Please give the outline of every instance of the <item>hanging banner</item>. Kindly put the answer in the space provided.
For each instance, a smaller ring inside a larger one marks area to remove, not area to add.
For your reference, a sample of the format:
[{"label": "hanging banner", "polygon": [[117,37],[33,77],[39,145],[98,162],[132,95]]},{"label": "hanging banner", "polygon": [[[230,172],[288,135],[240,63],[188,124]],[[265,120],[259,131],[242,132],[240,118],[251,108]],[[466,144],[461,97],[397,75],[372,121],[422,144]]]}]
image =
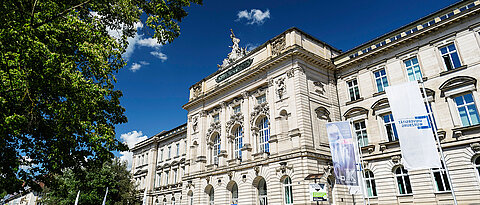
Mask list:
[{"label": "hanging banner", "polygon": [[354,144],[354,140],[352,139],[350,123],[347,121],[340,122],[327,123],[326,126],[330,147],[334,169],[336,184],[349,185],[354,186],[358,186],[358,177],[356,171],[356,161]]},{"label": "hanging banner", "polygon": [[440,168],[441,164],[433,134],[431,122],[427,113],[425,104],[422,98],[418,84],[416,81],[410,82],[394,86],[390,86],[385,88],[389,103],[393,116],[398,134],[402,157],[403,166],[408,170],[414,170],[434,168]]},{"label": "hanging banner", "polygon": [[311,201],[328,201],[328,194],[327,189],[325,184],[320,184],[320,183],[318,184],[309,184],[310,200]]}]

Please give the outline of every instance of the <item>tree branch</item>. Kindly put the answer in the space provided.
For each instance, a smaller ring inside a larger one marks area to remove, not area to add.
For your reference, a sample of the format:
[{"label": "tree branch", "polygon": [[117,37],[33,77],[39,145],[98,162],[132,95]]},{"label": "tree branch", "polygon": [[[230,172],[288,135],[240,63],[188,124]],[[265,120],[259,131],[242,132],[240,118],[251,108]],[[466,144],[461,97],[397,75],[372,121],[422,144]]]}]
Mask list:
[{"label": "tree branch", "polygon": [[63,16],[67,13],[77,8],[81,7],[86,4],[90,2],[92,0],[88,0],[79,4],[67,9],[60,13],[56,15],[49,19],[45,20],[45,21],[38,24],[33,25],[34,30],[35,29],[43,25],[51,22],[58,18]]},{"label": "tree branch", "polygon": [[31,17],[30,21],[31,25],[33,25],[34,15],[35,9],[37,2],[37,0],[35,0],[32,7]]}]

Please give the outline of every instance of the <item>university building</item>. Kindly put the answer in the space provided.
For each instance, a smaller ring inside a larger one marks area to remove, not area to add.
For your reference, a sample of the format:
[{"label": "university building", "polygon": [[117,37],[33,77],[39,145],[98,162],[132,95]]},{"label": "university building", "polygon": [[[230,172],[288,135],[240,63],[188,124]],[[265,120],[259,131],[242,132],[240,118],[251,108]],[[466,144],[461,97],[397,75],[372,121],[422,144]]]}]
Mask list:
[{"label": "university building", "polygon": [[[346,204],[363,203],[362,194],[351,195],[346,186],[336,185],[325,125],[328,122],[350,120],[361,151],[366,200],[371,204],[453,204],[452,191],[453,189],[459,204],[480,204],[480,119],[478,111],[480,100],[477,88],[480,77],[480,0],[468,0],[459,2],[350,50],[344,53],[296,28],[291,28],[251,51],[240,47],[238,38],[231,32],[232,50],[224,60],[217,71],[191,86],[189,100],[183,107],[188,113],[188,123],[157,135],[137,144],[134,149],[133,173],[142,197],[146,189],[148,204],[242,204],[317,204],[310,201],[308,185],[314,181],[306,179],[312,176],[328,186],[329,201],[319,204]],[[443,168],[408,172],[403,166],[396,129],[384,88],[410,81],[423,81],[426,92],[425,107],[432,111],[434,117],[432,121],[440,138],[451,178],[450,184]]]}]

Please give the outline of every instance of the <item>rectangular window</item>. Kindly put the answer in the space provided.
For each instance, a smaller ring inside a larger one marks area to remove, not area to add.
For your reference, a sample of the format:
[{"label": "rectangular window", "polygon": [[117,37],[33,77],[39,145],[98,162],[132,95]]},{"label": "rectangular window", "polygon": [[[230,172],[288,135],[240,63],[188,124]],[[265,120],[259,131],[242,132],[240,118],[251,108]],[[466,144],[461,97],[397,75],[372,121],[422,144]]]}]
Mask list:
[{"label": "rectangular window", "polygon": [[163,151],[165,150],[161,149],[160,152],[160,154],[159,161],[163,161]]},{"label": "rectangular window", "polygon": [[354,122],[354,131],[356,135],[359,147],[367,146],[368,144],[367,130],[366,127],[365,120],[361,120],[363,121]]},{"label": "rectangular window", "polygon": [[187,152],[187,142],[188,141],[184,140],[184,154],[188,153]]},{"label": "rectangular window", "polygon": [[408,60],[405,60],[404,63],[406,68],[409,81],[412,81],[421,80],[422,76],[422,75],[418,61],[417,57]]},{"label": "rectangular window", "polygon": [[219,114],[215,114],[213,117],[213,121],[216,122],[220,121],[219,120]]},{"label": "rectangular window", "polygon": [[462,126],[469,126],[479,124],[480,119],[479,118],[477,109],[474,101],[473,96],[471,93],[463,95],[454,98],[458,112],[460,118],[462,123]]},{"label": "rectangular window", "polygon": [[233,110],[235,114],[238,113],[242,112],[241,111],[241,109],[240,105],[233,107]]},{"label": "rectangular window", "polygon": [[360,98],[360,95],[358,86],[357,79],[352,79],[354,80],[347,81],[348,90],[350,95],[350,100],[353,101],[354,101]]},{"label": "rectangular window", "polygon": [[157,187],[160,187],[161,185],[161,176],[162,178],[161,172],[159,173],[157,173]]},{"label": "rectangular window", "polygon": [[174,179],[173,184],[176,184],[177,182],[177,169],[174,169],[173,172],[173,176],[174,174],[173,179]]},{"label": "rectangular window", "polygon": [[180,154],[180,143],[177,143],[176,146],[176,156],[178,157]]},{"label": "rectangular window", "polygon": [[452,70],[456,68],[461,67],[461,65],[459,57],[454,43],[453,43],[446,46],[439,48],[440,52],[441,52],[442,58],[444,62],[446,70]]},{"label": "rectangular window", "polygon": [[260,104],[264,103],[265,101],[266,103],[266,96],[264,95],[262,95],[256,98],[257,99],[257,103]]},{"label": "rectangular window", "polygon": [[148,153],[146,153],[145,158],[144,164],[148,164]]},{"label": "rectangular window", "polygon": [[395,122],[394,124],[394,119],[392,114],[388,114],[383,116],[382,116],[384,123],[385,129],[387,136],[387,137],[390,142],[397,141],[398,139],[398,135],[396,129]]},{"label": "rectangular window", "polygon": [[169,160],[171,157],[171,146],[172,145],[168,146],[168,156],[167,154]]},{"label": "rectangular window", "polygon": [[388,85],[388,82],[385,69],[384,69],[374,72],[375,80],[377,88],[377,92],[383,92],[385,87],[389,86]]},{"label": "rectangular window", "polygon": [[165,185],[169,184],[169,173],[167,170],[165,173],[166,180],[165,178]]}]

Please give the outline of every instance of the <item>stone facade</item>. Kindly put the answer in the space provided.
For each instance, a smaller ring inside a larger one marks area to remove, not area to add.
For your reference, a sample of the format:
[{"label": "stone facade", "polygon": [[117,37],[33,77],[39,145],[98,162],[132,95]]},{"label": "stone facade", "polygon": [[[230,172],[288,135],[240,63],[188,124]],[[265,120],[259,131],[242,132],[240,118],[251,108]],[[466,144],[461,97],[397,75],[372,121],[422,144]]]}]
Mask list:
[{"label": "stone facade", "polygon": [[[319,204],[353,204],[362,202],[362,194],[350,195],[346,186],[335,185],[325,123],[333,121],[350,120],[360,143],[369,204],[452,204],[451,188],[443,170],[404,171],[402,165],[399,144],[389,120],[393,119],[383,87],[413,80],[424,81],[428,104],[433,111],[434,121],[446,158],[445,164],[450,171],[453,185],[459,204],[480,204],[480,127],[478,120],[478,104],[480,100],[477,90],[480,68],[480,0],[471,0],[457,3],[344,53],[325,43],[295,28],[286,31],[253,50],[229,63],[224,63],[218,71],[191,86],[189,100],[183,107],[188,113],[188,123],[177,128],[184,134],[170,135],[162,133],[136,145],[134,149],[134,166],[132,170],[142,192],[146,187],[149,204],[165,198],[168,204],[172,204],[172,197],[182,204],[281,204],[317,204],[309,201],[308,184],[313,182],[304,179],[311,174],[319,174],[319,182],[328,185],[329,201]],[[187,142],[186,153],[174,161],[160,162],[157,152],[166,146],[183,141]],[[155,175],[168,169],[171,173],[172,167],[183,168],[180,183],[156,186]],[[469,113],[460,115],[459,98],[470,104]],[[232,43],[239,42],[232,33]],[[143,155],[148,161],[140,164]]]},{"label": "stone facade", "polygon": [[185,173],[185,159],[187,150],[186,133],[186,123],[171,130],[162,132],[150,138],[139,143],[132,149],[133,155],[132,171],[134,179],[137,184],[137,188],[141,193],[142,198],[147,189],[147,204],[170,204],[179,203],[182,199],[182,180]]}]

